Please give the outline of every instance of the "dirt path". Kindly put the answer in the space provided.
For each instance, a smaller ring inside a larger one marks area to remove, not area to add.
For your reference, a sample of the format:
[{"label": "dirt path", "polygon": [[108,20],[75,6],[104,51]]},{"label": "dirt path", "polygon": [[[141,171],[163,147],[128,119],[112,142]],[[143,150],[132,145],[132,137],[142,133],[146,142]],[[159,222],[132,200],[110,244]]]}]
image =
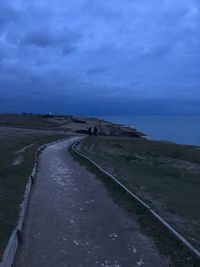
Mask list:
[{"label": "dirt path", "polygon": [[72,159],[66,148],[73,142],[73,141],[67,141],[50,146],[44,150],[40,158],[39,171],[37,178],[37,182],[31,196],[30,204],[25,224],[24,235],[24,241],[19,250],[16,256],[14,267],[57,267],[66,266],[77,267],[81,266],[88,267],[100,266],[109,267],[127,267],[142,266],[163,267],[168,266],[166,259],[160,256],[152,241],[148,237],[141,233],[138,225],[128,213],[117,205],[112,199],[102,182],[99,180],[84,167]]}]

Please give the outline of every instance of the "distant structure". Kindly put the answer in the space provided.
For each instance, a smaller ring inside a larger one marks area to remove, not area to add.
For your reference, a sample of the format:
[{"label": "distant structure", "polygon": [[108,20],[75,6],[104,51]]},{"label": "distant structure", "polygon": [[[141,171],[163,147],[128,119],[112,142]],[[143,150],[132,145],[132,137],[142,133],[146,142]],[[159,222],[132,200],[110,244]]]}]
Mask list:
[{"label": "distant structure", "polygon": [[49,112],[49,115],[52,116],[52,112]]}]

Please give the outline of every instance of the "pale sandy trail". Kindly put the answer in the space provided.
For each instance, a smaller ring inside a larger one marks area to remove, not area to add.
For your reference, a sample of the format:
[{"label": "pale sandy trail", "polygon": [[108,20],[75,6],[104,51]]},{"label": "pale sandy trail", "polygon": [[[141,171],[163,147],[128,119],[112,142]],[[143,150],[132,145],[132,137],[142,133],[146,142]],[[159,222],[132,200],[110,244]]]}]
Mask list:
[{"label": "pale sandy trail", "polygon": [[39,170],[36,183],[33,190],[24,229],[24,241],[19,250],[16,256],[14,267],[57,267],[66,266],[77,267],[81,266],[88,267],[102,266],[107,267],[127,267],[142,266],[163,267],[168,266],[167,262],[158,252],[153,242],[148,237],[141,233],[140,229],[133,217],[128,215],[127,211],[118,206],[112,199],[102,181],[98,179],[83,166],[73,160],[67,150],[67,148],[73,141],[66,141],[47,147],[40,157]]}]

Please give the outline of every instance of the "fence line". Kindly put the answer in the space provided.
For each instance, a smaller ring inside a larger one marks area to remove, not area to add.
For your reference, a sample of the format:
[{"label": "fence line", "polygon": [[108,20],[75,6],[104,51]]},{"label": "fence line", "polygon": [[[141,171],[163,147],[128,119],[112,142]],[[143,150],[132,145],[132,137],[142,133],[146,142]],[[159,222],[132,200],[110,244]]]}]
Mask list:
[{"label": "fence line", "polygon": [[77,139],[77,137],[73,137],[69,139],[63,139],[46,144],[38,148],[35,155],[36,157],[34,166],[30,176],[29,176],[28,180],[24,194],[24,197],[22,202],[20,205],[20,211],[18,221],[16,227],[12,232],[8,241],[5,249],[0,263],[0,267],[11,267],[13,263],[14,259],[18,246],[22,241],[22,237],[23,225],[28,203],[30,197],[31,189],[35,181],[35,178],[38,167],[39,156],[42,151],[47,147],[54,144],[65,141],[70,141],[74,139]]},{"label": "fence line", "polygon": [[159,220],[159,222],[165,226],[181,243],[191,251],[193,255],[200,259],[200,252],[195,248],[180,234],[168,223],[157,213],[153,210],[152,210],[150,206],[145,203],[145,202],[132,192],[126,187],[116,178],[111,174],[109,173],[100,166],[93,160],[76,149],[75,146],[81,141],[78,141],[72,145],[72,150],[77,154],[82,157],[86,159],[94,165],[102,172],[108,176],[113,180],[121,187],[130,195],[135,199],[143,206],[155,217]]}]

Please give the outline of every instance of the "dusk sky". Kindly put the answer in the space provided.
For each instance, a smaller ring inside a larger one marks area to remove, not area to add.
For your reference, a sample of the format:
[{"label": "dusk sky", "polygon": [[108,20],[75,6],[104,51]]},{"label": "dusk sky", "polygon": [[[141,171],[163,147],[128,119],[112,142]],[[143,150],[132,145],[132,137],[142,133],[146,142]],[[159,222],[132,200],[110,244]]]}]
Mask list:
[{"label": "dusk sky", "polygon": [[48,0],[0,0],[0,112],[23,112],[46,113],[50,112],[62,114],[104,115],[135,114],[200,114],[200,0],[112,0],[108,1],[94,0],[75,0],[71,1],[61,0],[52,1]]}]

